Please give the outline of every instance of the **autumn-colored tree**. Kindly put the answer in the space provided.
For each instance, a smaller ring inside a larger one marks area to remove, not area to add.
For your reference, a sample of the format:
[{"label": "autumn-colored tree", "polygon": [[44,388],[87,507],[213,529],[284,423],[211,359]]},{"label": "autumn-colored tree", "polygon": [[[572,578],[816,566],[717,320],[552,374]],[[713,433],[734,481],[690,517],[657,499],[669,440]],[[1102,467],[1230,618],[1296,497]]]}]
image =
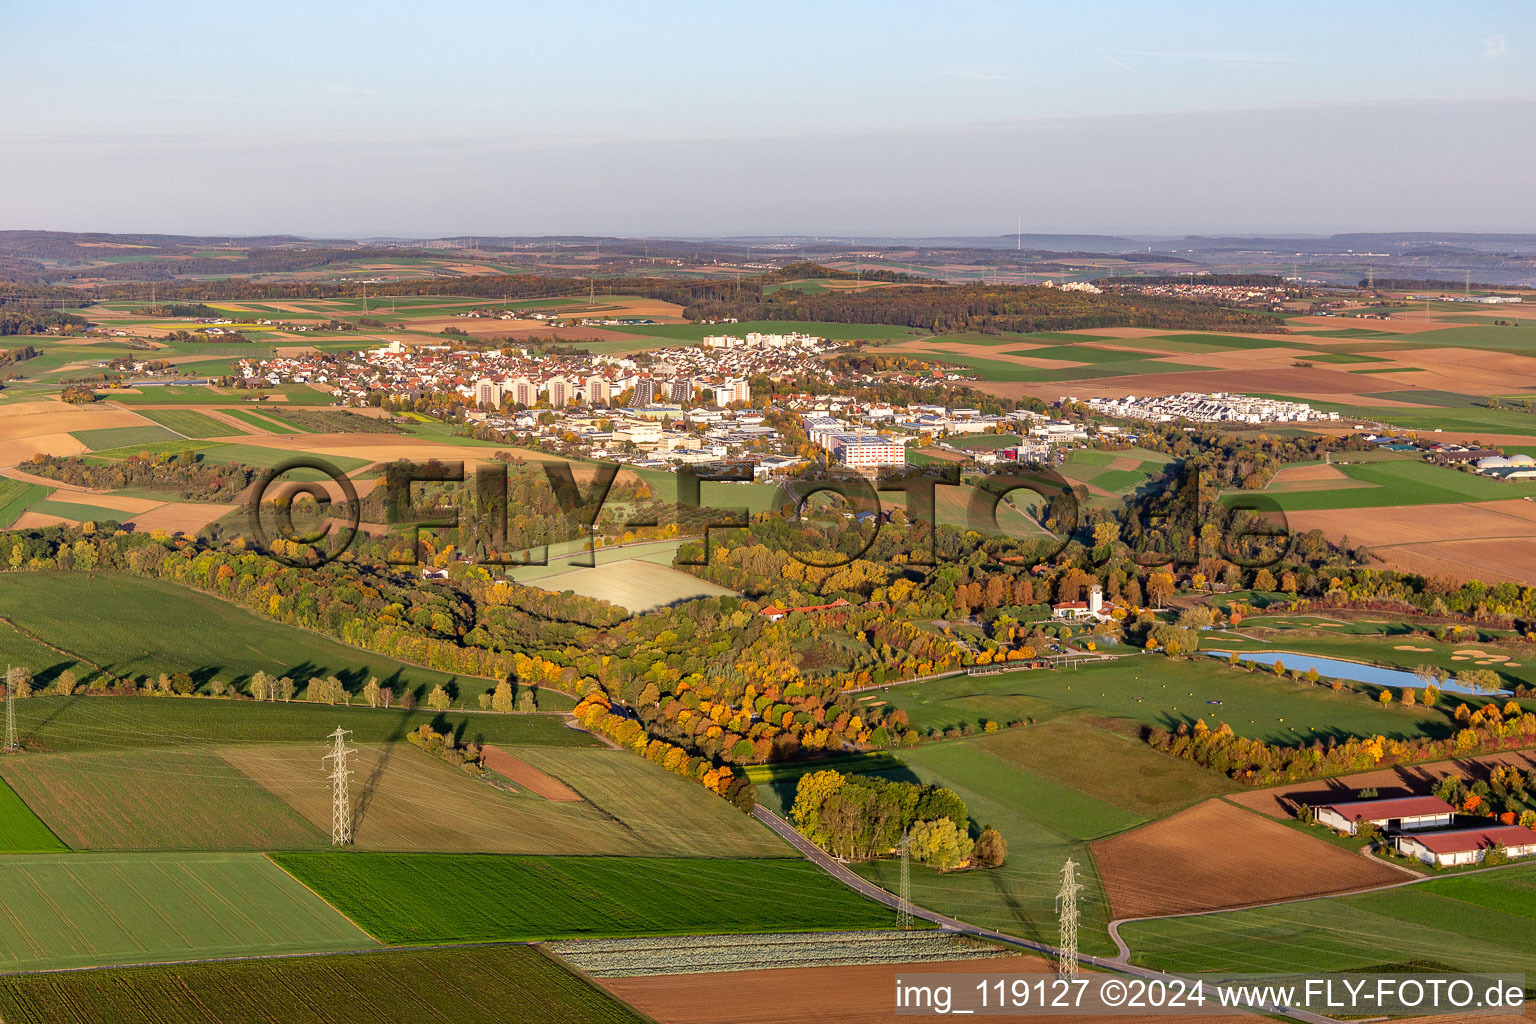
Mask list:
[{"label": "autumn-colored tree", "polygon": [[972,855],[972,861],[975,866],[983,868],[991,868],[999,866],[1004,862],[1007,854],[1007,843],[995,828],[985,827],[976,839]]}]

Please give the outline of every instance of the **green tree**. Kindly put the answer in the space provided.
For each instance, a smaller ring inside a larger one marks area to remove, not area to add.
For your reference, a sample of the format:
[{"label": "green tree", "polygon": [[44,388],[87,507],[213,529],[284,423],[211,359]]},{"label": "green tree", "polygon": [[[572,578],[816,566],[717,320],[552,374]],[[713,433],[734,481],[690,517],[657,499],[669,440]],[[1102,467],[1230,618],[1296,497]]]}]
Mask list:
[{"label": "green tree", "polygon": [[427,699],[427,705],[435,710],[442,711],[447,710],[451,705],[452,701],[444,686],[439,685],[434,687]]},{"label": "green tree", "polygon": [[498,683],[491,698],[491,706],[494,711],[505,713],[511,713],[514,709],[514,698],[512,684],[504,680]]}]

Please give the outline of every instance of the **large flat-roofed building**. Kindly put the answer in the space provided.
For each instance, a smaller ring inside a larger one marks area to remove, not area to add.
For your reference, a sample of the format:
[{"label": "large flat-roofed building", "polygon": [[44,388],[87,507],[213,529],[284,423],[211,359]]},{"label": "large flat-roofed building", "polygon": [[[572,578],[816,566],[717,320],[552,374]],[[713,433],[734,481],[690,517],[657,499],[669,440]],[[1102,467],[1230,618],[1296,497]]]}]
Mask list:
[{"label": "large flat-roofed building", "polygon": [[1449,803],[1436,797],[1425,796],[1354,801],[1317,805],[1313,808],[1315,820],[1346,834],[1355,834],[1360,821],[1369,821],[1379,829],[1389,831],[1405,831],[1446,827],[1453,823],[1455,810]]},{"label": "large flat-roofed building", "polygon": [[857,469],[870,469],[882,467],[904,465],[906,461],[905,445],[898,441],[880,436],[845,435],[831,440],[830,445],[834,457],[840,464]]},{"label": "large flat-roofed building", "polygon": [[1494,846],[1502,845],[1512,859],[1536,855],[1536,831],[1517,825],[1413,834],[1397,836],[1395,842],[1400,852],[1436,866],[1452,866],[1479,863]]}]

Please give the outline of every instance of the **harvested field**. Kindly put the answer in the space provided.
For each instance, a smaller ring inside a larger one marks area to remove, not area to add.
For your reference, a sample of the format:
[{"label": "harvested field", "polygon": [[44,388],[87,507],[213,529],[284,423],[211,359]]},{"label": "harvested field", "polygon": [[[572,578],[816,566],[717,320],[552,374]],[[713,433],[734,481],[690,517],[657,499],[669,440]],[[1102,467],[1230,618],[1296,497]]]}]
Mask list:
[{"label": "harvested field", "polygon": [[78,491],[65,491],[51,496],[49,500],[55,504],[76,504],[87,506],[92,509],[101,508],[133,514],[143,513],[159,507],[165,503],[161,501],[106,493],[90,493]]},{"label": "harvested field", "polygon": [[56,525],[72,526],[77,525],[76,521],[48,514],[28,511],[24,513],[14,521],[11,528],[16,530],[39,529]]},{"label": "harvested field", "polygon": [[1271,817],[1283,819],[1292,817],[1294,805],[1358,799],[1359,789],[1376,788],[1381,798],[1429,794],[1442,778],[1455,774],[1469,780],[1485,779],[1495,766],[1511,765],[1523,771],[1536,769],[1536,755],[1529,751],[1507,751],[1495,754],[1414,765],[1403,765],[1329,779],[1308,781],[1241,793],[1229,797],[1232,801]]},{"label": "harvested field", "polygon": [[[601,979],[598,984],[661,1024],[805,1024],[902,1024],[914,1018],[895,1014],[893,994],[895,979],[910,971],[974,974],[1048,974],[1053,966],[1037,956],[1011,956],[1000,958],[900,965],[886,964],[775,969],[677,975]],[[1186,1016],[1157,1016],[1159,1023],[1184,1024],[1254,1021],[1253,1017]],[[1103,1016],[1052,1016],[1051,1020],[1081,1024],[1105,1021]]]},{"label": "harvested field", "polygon": [[321,847],[328,837],[216,755],[202,750],[159,750],[41,755],[7,759],[0,768],[5,780],[64,843],[75,850],[147,850],[156,849],[257,850]]},{"label": "harvested field", "polygon": [[209,524],[237,509],[240,506],[212,504],[169,502],[143,513],[136,514],[128,521],[138,530],[146,532],[162,530],[170,534],[180,534],[194,535]]},{"label": "harvested field", "polygon": [[1271,481],[1271,486],[1281,483],[1293,483],[1323,481],[1334,481],[1347,482],[1351,480],[1337,467],[1330,464],[1319,464],[1307,466],[1295,466],[1283,468],[1275,473]]},{"label": "harvested field", "polygon": [[17,465],[37,454],[71,455],[88,450],[83,442],[71,436],[71,432],[145,426],[149,422],[132,411],[98,406],[76,406],[57,401],[38,401],[11,405],[0,404],[0,465]]},{"label": "harvested field", "polygon": [[[785,848],[770,832],[702,788],[614,750],[583,751],[591,757],[544,759],[545,751],[522,747],[515,755],[549,774],[566,778],[587,800],[578,803],[504,792],[410,745],[400,744],[359,745],[354,783],[356,848],[362,850],[560,854],[575,852],[604,855],[779,856]],[[220,755],[327,833],[330,827],[330,797],[315,745],[225,748]]]},{"label": "harvested field", "polygon": [[735,595],[734,591],[670,567],[639,559],[624,559],[600,564],[594,567],[578,567],[555,575],[523,580],[526,584],[557,593],[566,591],[611,602],[637,614],[700,597]]},{"label": "harvested field", "polygon": [[1115,918],[1160,916],[1245,906],[1300,897],[1341,893],[1403,880],[1404,875],[1388,866],[1374,862],[1215,798],[1170,817],[1091,844],[1091,850]]},{"label": "harvested field", "polygon": [[[645,845],[586,805],[510,795],[474,779],[436,758],[404,744],[359,745],[355,771],[355,845],[358,850],[463,851],[519,853],[590,852],[622,855],[648,852]],[[236,748],[220,751],[226,760],[321,829],[330,829],[331,803],[316,745]]]},{"label": "harvested field", "polygon": [[[1116,397],[1128,394],[1164,394],[1188,391],[1201,392],[1243,392],[1253,390],[1255,378],[1252,370],[1217,369],[1206,371],[1179,371],[1162,374],[1141,374],[1045,383],[977,381],[973,386],[982,391],[1004,397],[1016,398],[1027,395],[1054,401],[1064,393],[1083,397]],[[1413,405],[1366,397],[1360,393],[1372,386],[1368,379],[1347,372],[1316,367],[1308,368],[1289,367],[1264,370],[1264,386],[1267,391],[1296,396],[1303,399],[1369,406]]]},{"label": "harvested field", "polygon": [[558,780],[544,773],[521,759],[494,745],[485,745],[482,749],[484,766],[533,794],[549,800],[573,802],[580,802],[583,797]]},{"label": "harvested field", "polygon": [[1371,509],[1368,516],[1355,510],[1296,511],[1287,513],[1291,529],[1301,531],[1320,529],[1334,542],[1347,535],[1352,544],[1365,547],[1386,566],[1403,571],[1456,579],[1478,578],[1490,584],[1505,581],[1527,584],[1536,577],[1536,502],[1509,500],[1453,505],[1384,507]]}]

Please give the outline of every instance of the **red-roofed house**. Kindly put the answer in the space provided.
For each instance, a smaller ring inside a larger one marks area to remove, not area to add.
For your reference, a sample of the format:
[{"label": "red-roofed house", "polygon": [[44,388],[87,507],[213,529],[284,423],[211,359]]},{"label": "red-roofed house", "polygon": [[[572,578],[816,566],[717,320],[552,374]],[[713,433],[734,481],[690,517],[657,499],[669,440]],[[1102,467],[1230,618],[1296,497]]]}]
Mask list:
[{"label": "red-roofed house", "polygon": [[1429,864],[1440,866],[1466,865],[1481,862],[1487,853],[1497,845],[1503,845],[1511,859],[1536,854],[1536,831],[1520,826],[1493,826],[1493,827],[1399,836],[1396,840],[1399,851]]},{"label": "red-roofed house", "polygon": [[1346,834],[1355,834],[1360,821],[1369,821],[1379,829],[1391,831],[1442,828],[1453,823],[1454,807],[1437,797],[1427,796],[1354,801],[1314,806],[1314,816],[1317,821]]},{"label": "red-roofed house", "polygon": [[811,612],[834,609],[849,606],[849,602],[841,597],[830,603],[813,606],[806,606],[786,609],[775,606],[760,610],[760,614],[775,622],[791,613],[798,613]]}]

